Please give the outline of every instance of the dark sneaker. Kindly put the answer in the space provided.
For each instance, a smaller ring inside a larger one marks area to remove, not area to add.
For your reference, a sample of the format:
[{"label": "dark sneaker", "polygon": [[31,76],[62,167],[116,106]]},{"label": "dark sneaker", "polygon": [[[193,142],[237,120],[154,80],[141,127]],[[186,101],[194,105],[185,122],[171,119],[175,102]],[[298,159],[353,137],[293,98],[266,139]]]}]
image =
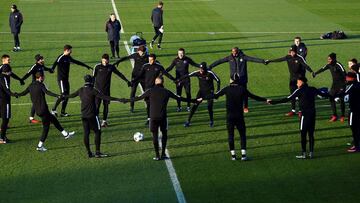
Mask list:
[{"label": "dark sneaker", "polygon": [[162,49],[160,44],[158,44],[157,47],[160,51]]},{"label": "dark sneaker", "polygon": [[189,121],[188,121],[184,123],[184,127],[190,127],[190,125],[191,125]]},{"label": "dark sneaker", "polygon": [[314,158],[314,153],[312,152],[309,153],[309,158],[312,159]]},{"label": "dark sneaker", "polygon": [[188,106],[186,109],[187,112],[190,112],[191,111],[191,107]]},{"label": "dark sneaker", "polygon": [[182,110],[182,107],[177,107],[176,111],[179,112],[183,111]]},{"label": "dark sneaker", "polygon": [[166,160],[170,158],[165,155],[162,155],[161,158],[161,160]]},{"label": "dark sneaker", "polygon": [[246,155],[242,155],[241,157],[241,161],[248,161],[248,157]]},{"label": "dark sneaker", "polygon": [[56,117],[58,117],[58,114],[56,110],[51,110],[51,114],[55,116]]},{"label": "dark sneaker", "polygon": [[237,159],[236,155],[231,155],[231,159],[232,161],[236,161]]},{"label": "dark sneaker", "polygon": [[214,122],[212,121],[210,121],[209,125],[211,128],[214,127]]},{"label": "dark sneaker", "polygon": [[105,128],[109,126],[108,125],[107,121],[103,120],[101,126],[101,127]]},{"label": "dark sneaker", "polygon": [[95,158],[105,158],[110,156],[107,154],[100,153],[96,153],[95,156]]},{"label": "dark sneaker", "polygon": [[93,158],[94,156],[95,155],[91,152],[88,152],[88,158]]}]

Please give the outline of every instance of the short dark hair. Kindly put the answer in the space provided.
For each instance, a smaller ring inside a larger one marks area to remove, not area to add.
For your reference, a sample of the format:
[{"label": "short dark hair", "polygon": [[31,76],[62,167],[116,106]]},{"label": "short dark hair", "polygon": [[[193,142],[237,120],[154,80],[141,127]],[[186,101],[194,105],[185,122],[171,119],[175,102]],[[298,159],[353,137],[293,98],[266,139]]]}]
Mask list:
[{"label": "short dark hair", "polygon": [[109,54],[106,53],[102,55],[102,59],[106,59],[109,60]]},{"label": "short dark hair", "polygon": [[336,53],[331,53],[327,56],[329,57],[333,60],[336,60]]},{"label": "short dark hair", "polygon": [[359,64],[355,64],[353,65],[349,68],[357,73],[359,72],[359,67],[360,69],[359,65],[360,66]]},{"label": "short dark hair", "polygon": [[354,63],[355,64],[359,63],[358,62],[356,58],[351,58],[353,59],[348,60]]},{"label": "short dark hair", "polygon": [[36,54],[34,58],[35,58],[36,62],[44,58],[43,57],[43,56],[39,54]]},{"label": "short dark hair", "polygon": [[181,51],[185,53],[185,49],[183,48],[179,48],[178,51]]},{"label": "short dark hair", "polygon": [[149,55],[149,57],[156,59],[156,55],[152,53],[152,54]]},{"label": "short dark hair", "polygon": [[308,80],[307,79],[305,76],[300,76],[296,79],[303,81],[301,82],[307,83]]},{"label": "short dark hair", "polygon": [[1,59],[10,58],[10,56],[6,54],[2,55]]},{"label": "short dark hair", "polygon": [[42,76],[44,75],[39,72],[38,71],[35,75],[35,78],[38,79],[41,77],[44,77]]},{"label": "short dark hair", "polygon": [[138,48],[138,52],[139,51],[145,52],[146,50],[145,46],[144,45],[140,45]]},{"label": "short dark hair", "polygon": [[73,49],[72,48],[72,46],[67,44],[65,45],[64,46],[64,51],[67,50]]},{"label": "short dark hair", "polygon": [[297,36],[294,38],[294,40],[297,39],[301,41],[301,37]]},{"label": "short dark hair", "polygon": [[159,1],[158,4],[159,5],[163,6],[164,2],[163,4],[163,1]]}]

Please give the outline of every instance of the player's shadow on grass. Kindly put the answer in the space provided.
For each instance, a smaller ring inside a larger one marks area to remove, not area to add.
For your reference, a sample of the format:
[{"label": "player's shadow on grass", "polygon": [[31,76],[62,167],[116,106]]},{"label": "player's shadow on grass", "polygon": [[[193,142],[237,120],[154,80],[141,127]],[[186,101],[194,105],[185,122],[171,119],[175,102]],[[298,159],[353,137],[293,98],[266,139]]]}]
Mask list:
[{"label": "player's shadow on grass", "polygon": [[[239,39],[257,38],[262,37],[264,37],[273,36],[268,34],[269,35],[257,35],[249,37],[250,36],[246,36],[230,37],[213,38],[211,39],[207,38],[201,39],[185,40],[171,41],[166,41],[166,44],[171,44],[188,43],[204,42],[221,41],[231,41]],[[231,49],[232,47],[228,48]]]}]

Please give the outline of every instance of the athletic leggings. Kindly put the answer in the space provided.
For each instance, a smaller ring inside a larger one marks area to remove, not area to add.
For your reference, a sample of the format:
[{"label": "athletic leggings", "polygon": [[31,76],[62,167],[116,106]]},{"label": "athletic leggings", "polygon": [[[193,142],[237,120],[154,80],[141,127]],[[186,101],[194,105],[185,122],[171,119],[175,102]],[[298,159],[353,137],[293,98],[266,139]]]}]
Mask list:
[{"label": "athletic leggings", "polygon": [[159,143],[158,139],[159,135],[159,127],[162,134],[162,151],[161,155],[164,156],[165,156],[165,152],[167,144],[167,119],[159,120],[154,120],[150,119],[150,131],[152,132],[153,138],[153,143],[156,156],[157,157],[159,157]]},{"label": "athletic leggings", "polygon": [[[69,95],[70,87],[69,81],[67,80],[58,80],[58,84],[60,88],[60,91],[62,95]],[[54,106],[53,109],[55,111],[60,103],[62,102],[61,114],[66,112],[66,108],[68,103],[68,98],[58,98],[56,101]]]},{"label": "athletic leggings", "polygon": [[46,142],[45,141],[47,138],[51,122],[61,133],[64,129],[60,124],[56,117],[50,113],[49,112],[44,115],[40,116],[42,120],[43,130],[42,134],[40,138],[41,143],[42,142]]},{"label": "athletic leggings", "polygon": [[[185,81],[181,82],[179,86],[176,86],[176,89],[177,95],[181,96],[183,87],[185,89],[186,97],[189,101],[191,98],[191,91],[190,80],[187,81]],[[179,100],[177,100],[177,106],[180,107],[181,107],[181,101]],[[190,102],[187,102],[187,107],[190,107]]]},{"label": "athletic leggings", "polygon": [[337,97],[339,97],[340,101],[341,115],[341,116],[345,116],[345,106],[344,97],[342,96],[338,96],[344,91],[341,89],[334,89],[332,88],[329,93],[330,95],[329,99],[330,101],[332,111],[334,116],[337,116],[336,104],[335,99]]},{"label": "athletic leggings", "polygon": [[[106,121],[108,117],[109,107],[109,101],[103,101],[103,120],[105,120]],[[95,101],[97,111],[97,115],[99,115],[99,112],[102,101],[102,99],[98,98],[96,98]]]},{"label": "athletic leggings", "polygon": [[82,118],[83,127],[84,131],[84,144],[88,153],[91,153],[89,137],[90,135],[90,130],[93,130],[95,134],[95,143],[96,153],[100,153],[101,135],[101,129],[99,120],[97,116],[96,117],[88,118]]},{"label": "athletic leggings", "polygon": [[116,54],[119,58],[120,55],[119,54],[119,41],[115,40],[116,41],[109,41],[111,52],[113,57],[115,57],[115,52],[116,50]]},{"label": "athletic leggings", "polygon": [[314,152],[314,144],[315,140],[314,139],[315,121],[315,112],[309,113],[304,114],[304,111],[300,119],[300,125],[301,143],[302,151],[303,153],[306,152],[307,136],[308,134],[309,140],[309,150],[310,152]]},{"label": "athletic leggings", "polygon": [[[144,87],[144,82],[137,81],[132,85],[131,89],[130,98],[131,98],[135,97],[136,91],[139,84],[140,84],[144,91],[145,85]],[[131,101],[130,104],[130,108],[133,109],[134,109],[134,101]]]},{"label": "athletic leggings", "polygon": [[240,142],[242,151],[243,150],[246,150],[246,128],[245,123],[243,118],[241,119],[227,119],[228,140],[230,152],[231,150],[235,150],[234,137],[234,133],[235,127],[236,127],[239,133],[241,142]]},{"label": "athletic leggings", "polygon": [[152,42],[156,42],[154,41],[158,38],[156,37],[159,37],[158,44],[161,44],[163,35],[164,34],[159,31],[160,27],[154,27],[155,35],[153,38]]}]

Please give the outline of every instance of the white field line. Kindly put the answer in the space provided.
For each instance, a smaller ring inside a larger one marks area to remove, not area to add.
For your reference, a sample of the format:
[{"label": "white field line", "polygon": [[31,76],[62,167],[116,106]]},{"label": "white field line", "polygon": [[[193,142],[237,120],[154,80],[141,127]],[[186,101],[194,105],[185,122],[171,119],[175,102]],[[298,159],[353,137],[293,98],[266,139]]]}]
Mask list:
[{"label": "white field line", "polygon": [[[166,34],[206,34],[210,35],[219,34],[323,34],[327,31],[238,31],[232,32],[234,31],[225,32],[211,31],[203,32],[193,31],[195,32],[189,31],[184,31],[180,32],[174,31],[175,32],[168,31],[170,32],[166,32]],[[69,31],[65,32],[61,31],[23,31],[22,34],[57,34],[61,35],[66,34],[99,34],[103,35],[104,33],[105,32],[89,31],[75,31],[73,32]],[[346,33],[359,34],[360,30],[358,31],[343,31]],[[0,32],[0,34],[12,34],[9,32]],[[154,32],[142,32],[145,34],[151,34]],[[125,33],[124,29],[122,27],[121,33]],[[134,32],[135,34],[135,31],[130,31],[127,33],[131,33]],[[122,25],[121,21],[119,20],[121,24]]]},{"label": "white field line", "polygon": [[[171,161],[169,152],[166,148],[166,156],[170,159],[166,159],[165,161],[168,172],[174,189],[179,203],[186,203],[186,200],[183,192],[179,181],[174,167],[172,161]],[[129,46],[126,40],[124,43],[126,50],[129,56],[131,54]],[[111,0],[115,11],[116,7],[114,0]],[[131,60],[132,67],[134,68],[134,62],[135,61]],[[139,84],[142,93],[144,93],[144,91]],[[120,20],[119,16],[118,19]],[[161,141],[160,144],[161,146]],[[115,13],[117,13],[116,11]]]}]

